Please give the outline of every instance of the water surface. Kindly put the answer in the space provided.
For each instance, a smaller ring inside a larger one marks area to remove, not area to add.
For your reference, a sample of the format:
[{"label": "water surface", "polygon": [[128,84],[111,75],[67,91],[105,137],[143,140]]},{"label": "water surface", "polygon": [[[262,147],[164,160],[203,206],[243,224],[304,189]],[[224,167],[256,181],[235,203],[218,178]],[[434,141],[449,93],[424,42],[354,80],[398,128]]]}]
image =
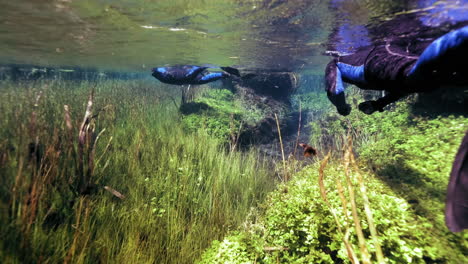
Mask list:
[{"label": "water surface", "polygon": [[129,71],[147,71],[155,65],[188,64],[204,64],[235,65],[246,68],[263,68],[275,70],[296,70],[305,69],[321,73],[324,65],[329,59],[325,54],[329,49],[351,52],[358,47],[384,37],[387,32],[378,29],[380,24],[405,15],[413,15],[419,23],[429,27],[436,27],[468,20],[468,1],[436,1],[432,0],[406,1],[320,0],[316,1],[252,0],[229,1],[211,0],[200,1],[186,0],[144,0],[134,1],[122,0],[76,1],[72,0],[32,1],[23,0],[5,1],[0,2],[0,58],[2,63],[27,63],[46,66],[63,65],[90,67]]}]

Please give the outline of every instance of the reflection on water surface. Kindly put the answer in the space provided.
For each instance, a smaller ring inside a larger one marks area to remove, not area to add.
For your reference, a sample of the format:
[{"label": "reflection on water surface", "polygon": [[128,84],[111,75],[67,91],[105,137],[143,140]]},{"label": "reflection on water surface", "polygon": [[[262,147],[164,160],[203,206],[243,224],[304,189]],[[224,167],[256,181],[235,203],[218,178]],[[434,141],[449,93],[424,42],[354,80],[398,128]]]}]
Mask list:
[{"label": "reflection on water surface", "polygon": [[18,0],[0,2],[0,57],[3,63],[27,63],[43,65],[65,65],[136,71],[146,71],[154,65],[179,64],[197,64],[210,63],[222,65],[237,65],[248,68],[287,69],[308,69],[315,72],[322,72],[323,64],[329,60],[324,55],[331,42],[333,49],[349,51],[382,37],[381,31],[375,30],[381,23],[406,14],[414,14],[425,26],[435,26],[467,20],[468,1],[435,1],[431,0],[411,1],[348,1],[342,0],[314,1],[298,0],[294,1],[266,0],[217,1],[213,0],[199,1],[180,0],[136,1],[116,0],[110,1],[75,1],[71,0],[37,1]]}]

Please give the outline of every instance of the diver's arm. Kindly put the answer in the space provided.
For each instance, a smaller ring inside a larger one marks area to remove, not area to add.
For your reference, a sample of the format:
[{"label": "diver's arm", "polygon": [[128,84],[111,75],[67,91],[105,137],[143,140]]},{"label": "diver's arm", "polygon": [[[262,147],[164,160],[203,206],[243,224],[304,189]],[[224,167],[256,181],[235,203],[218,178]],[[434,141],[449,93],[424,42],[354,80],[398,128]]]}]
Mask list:
[{"label": "diver's arm", "polygon": [[360,103],[358,107],[360,111],[364,112],[366,114],[371,114],[375,112],[376,111],[383,112],[383,108],[389,104],[393,103],[405,96],[408,95],[403,93],[390,92],[383,97],[382,97],[373,102],[373,100]]},{"label": "diver's arm", "polygon": [[341,73],[338,67],[337,68],[336,60],[333,60],[327,65],[325,73],[326,85],[326,89],[327,95],[330,101],[336,106],[338,113],[345,116],[349,114],[351,110],[350,104],[346,104],[343,81],[342,83]]},{"label": "diver's arm", "polygon": [[204,84],[218,80],[224,78],[230,77],[231,76],[227,73],[223,72],[212,72],[205,74],[201,74],[196,77],[193,84]]},{"label": "diver's arm", "polygon": [[208,68],[208,67],[190,66],[185,66],[183,67],[182,67],[184,74],[185,78],[194,78],[200,74]]}]

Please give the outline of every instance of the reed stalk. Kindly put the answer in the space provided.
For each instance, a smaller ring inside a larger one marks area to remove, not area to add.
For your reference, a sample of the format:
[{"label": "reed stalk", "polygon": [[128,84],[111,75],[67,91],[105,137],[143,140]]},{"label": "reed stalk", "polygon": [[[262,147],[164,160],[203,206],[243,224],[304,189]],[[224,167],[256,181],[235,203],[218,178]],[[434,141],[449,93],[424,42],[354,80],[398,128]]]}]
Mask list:
[{"label": "reed stalk", "polygon": [[299,100],[299,111],[298,128],[297,135],[294,147],[293,157],[296,157],[296,153],[299,143],[299,138],[301,133],[301,129],[302,115],[301,103]]},{"label": "reed stalk", "polygon": [[[348,257],[353,264],[359,264],[359,261],[348,239],[349,235],[349,228],[346,229],[345,233],[343,233],[343,229],[340,223],[339,219],[329,201],[326,194],[326,189],[324,185],[324,170],[331,156],[331,152],[330,151],[322,161],[319,168],[319,181],[320,193],[322,198],[326,204],[336,223],[338,228],[339,232],[343,238],[343,242],[345,245]],[[346,212],[345,215],[346,217]]]},{"label": "reed stalk", "polygon": [[349,168],[350,161],[350,157],[352,150],[349,144],[345,151],[344,160],[344,167],[349,196],[351,204],[351,210],[355,226],[356,233],[358,238],[358,241],[363,263],[367,264],[372,262],[369,254],[363,232],[359,217],[357,211],[356,201],[354,191],[354,189],[350,173],[350,166]]},{"label": "reed stalk", "polygon": [[283,170],[283,174],[284,174],[283,178],[282,178],[284,182],[288,181],[289,179],[286,166],[286,162],[285,157],[283,144],[280,127],[278,118],[276,113],[274,113],[277,126],[278,133],[280,144],[281,152],[282,156]]},{"label": "reed stalk", "polygon": [[[376,250],[376,254],[377,260],[379,264],[383,264],[386,263],[384,258],[383,255],[382,251],[378,238],[378,236],[373,219],[372,212],[370,208],[370,203],[367,195],[366,188],[363,181],[362,176],[359,172],[359,171],[356,164],[354,155],[351,152],[350,156],[351,162],[355,170],[360,187],[360,191],[363,198],[364,207],[370,231],[374,244],[374,246]],[[351,145],[351,139],[348,144]]]}]

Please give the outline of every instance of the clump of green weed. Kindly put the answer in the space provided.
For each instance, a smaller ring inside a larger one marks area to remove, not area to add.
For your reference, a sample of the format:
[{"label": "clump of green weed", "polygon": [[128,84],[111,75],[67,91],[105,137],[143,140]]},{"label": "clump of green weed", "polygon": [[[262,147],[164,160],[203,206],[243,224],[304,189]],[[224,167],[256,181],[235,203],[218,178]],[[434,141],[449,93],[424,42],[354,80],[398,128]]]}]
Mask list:
[{"label": "clump of green weed", "polygon": [[208,134],[224,141],[228,140],[230,135],[237,132],[241,124],[241,110],[234,99],[234,95],[231,91],[224,89],[209,89],[204,92],[203,95],[194,100],[194,101],[181,106],[181,110],[184,115],[182,120],[189,131],[205,130]]},{"label": "clump of green weed", "polygon": [[[217,138],[225,142],[232,141],[235,137],[244,132],[247,127],[253,127],[263,120],[267,117],[272,117],[274,112],[271,105],[258,101],[261,96],[248,93],[235,94],[231,91],[226,89],[207,89],[191,102],[181,105],[181,110],[185,127],[190,131],[204,130],[208,134]],[[284,107],[278,107],[275,111],[280,111],[279,115],[284,115],[285,111]],[[281,105],[279,103],[270,99],[270,104]]]},{"label": "clump of green weed", "polygon": [[[322,199],[318,182],[318,166],[314,165],[305,169],[293,177],[291,181],[278,187],[277,191],[270,194],[264,206],[265,210],[258,221],[239,233],[226,237],[223,241],[213,243],[211,248],[203,255],[201,263],[219,263],[216,258],[233,259],[239,259],[230,263],[349,263],[349,257],[343,240],[343,236],[329,210],[333,210],[342,226],[352,226],[351,221],[350,211],[344,209],[336,183],[339,179],[344,182],[343,166],[333,162],[325,171],[325,179],[324,183],[331,208]],[[440,255],[437,245],[430,245],[425,239],[427,229],[418,226],[418,218],[411,212],[409,204],[398,196],[378,180],[366,171],[360,171],[367,189],[375,225],[378,232],[378,239],[383,251],[383,255],[388,263],[424,263],[424,259],[447,259],[450,255]],[[354,251],[359,252],[354,228],[346,228],[346,235],[349,242],[354,247]],[[359,218],[365,219],[362,196],[356,196],[356,201]],[[369,227],[366,221],[362,221],[362,228],[367,241],[371,241]],[[369,242],[368,247],[370,252],[375,252],[375,248]],[[343,195],[348,196],[346,189]]]}]

